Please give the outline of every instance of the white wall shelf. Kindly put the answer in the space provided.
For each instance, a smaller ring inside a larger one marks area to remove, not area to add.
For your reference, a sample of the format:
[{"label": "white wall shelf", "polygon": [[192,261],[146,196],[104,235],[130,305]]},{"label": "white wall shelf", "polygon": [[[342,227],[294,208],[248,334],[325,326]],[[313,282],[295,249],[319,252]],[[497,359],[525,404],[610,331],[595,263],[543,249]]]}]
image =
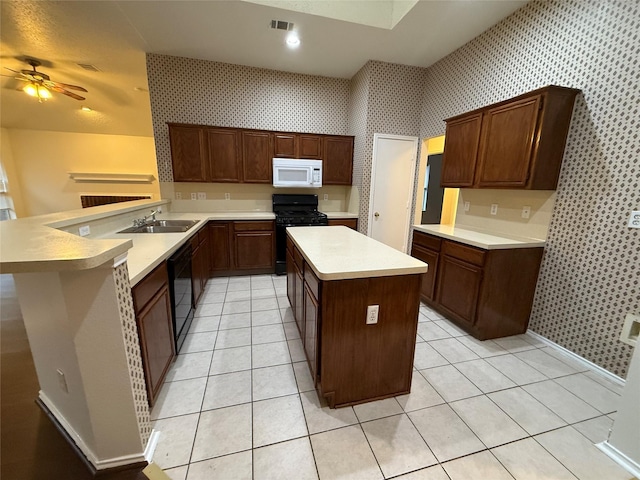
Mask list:
[{"label": "white wall shelf", "polygon": [[69,172],[69,178],[78,183],[151,183],[155,180],[155,176],[152,174],[141,174],[119,173],[91,173]]}]

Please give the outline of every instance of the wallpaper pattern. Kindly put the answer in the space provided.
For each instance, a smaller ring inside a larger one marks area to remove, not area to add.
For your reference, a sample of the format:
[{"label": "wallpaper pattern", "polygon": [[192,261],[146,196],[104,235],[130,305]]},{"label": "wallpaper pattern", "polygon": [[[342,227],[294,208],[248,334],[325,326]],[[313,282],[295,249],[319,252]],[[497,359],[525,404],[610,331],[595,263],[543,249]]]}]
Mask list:
[{"label": "wallpaper pattern", "polygon": [[424,96],[420,134],[429,137],[444,134],[443,119],[550,84],[579,88],[583,92],[577,99],[564,158],[557,195],[530,323],[531,329],[620,376],[626,375],[632,349],[618,340],[626,312],[640,313],[640,271],[637,267],[640,253],[640,231],[626,226],[630,211],[640,207],[640,145],[638,107],[640,100],[640,2],[624,0],[558,0],[532,2],[430,68]]},{"label": "wallpaper pattern", "polygon": [[163,55],[147,54],[147,69],[159,178],[161,182],[173,182],[167,122],[172,122],[296,132],[342,135],[347,135],[347,126],[349,91],[349,80],[343,79],[297,74],[216,62]]},{"label": "wallpaper pattern", "polygon": [[[351,126],[360,136],[364,126],[364,138],[356,138],[357,150],[354,154],[354,178],[360,179],[358,185],[360,189],[359,231],[366,234],[368,227],[369,201],[373,148],[373,137],[375,133],[398,135],[418,136],[422,99],[425,86],[427,70],[423,68],[373,61],[369,61],[352,80],[352,101],[359,105],[366,103],[366,117],[362,114],[364,107],[353,109],[359,113],[352,118],[357,124]],[[366,95],[366,102],[361,98]]]},{"label": "wallpaper pattern", "polygon": [[120,316],[124,338],[127,350],[127,357],[131,384],[140,436],[143,447],[147,445],[151,432],[150,416],[145,378],[142,362],[137,325],[135,317],[127,264],[123,263],[114,268],[114,277],[119,304]]}]

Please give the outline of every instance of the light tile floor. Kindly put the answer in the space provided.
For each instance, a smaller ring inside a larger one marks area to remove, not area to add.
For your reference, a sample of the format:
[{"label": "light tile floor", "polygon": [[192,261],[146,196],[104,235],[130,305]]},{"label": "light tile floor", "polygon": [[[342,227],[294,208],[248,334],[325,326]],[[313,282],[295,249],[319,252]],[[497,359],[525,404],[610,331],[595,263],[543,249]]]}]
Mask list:
[{"label": "light tile floor", "polygon": [[421,305],[411,394],[347,408],[329,409],[315,392],[300,339],[286,296],[286,278],[269,275],[210,279],[185,344],[169,374],[152,414],[155,429],[162,433],[153,459],[173,480],[236,479],[350,479],[361,480],[391,478],[410,480],[592,479],[627,480],[632,477],[593,445],[606,439],[621,392],[620,386],[528,334],[479,342],[426,306]]}]

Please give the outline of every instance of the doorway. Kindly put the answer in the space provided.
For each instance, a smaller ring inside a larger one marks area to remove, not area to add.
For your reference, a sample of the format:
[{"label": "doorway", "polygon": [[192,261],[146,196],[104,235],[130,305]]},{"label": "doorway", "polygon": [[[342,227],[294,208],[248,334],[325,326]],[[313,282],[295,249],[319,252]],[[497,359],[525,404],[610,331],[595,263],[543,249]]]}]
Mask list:
[{"label": "doorway", "polygon": [[411,205],[417,157],[418,141],[417,137],[382,134],[376,133],[374,137],[369,209],[368,235],[373,238],[402,252],[407,253],[407,244],[411,219]]}]

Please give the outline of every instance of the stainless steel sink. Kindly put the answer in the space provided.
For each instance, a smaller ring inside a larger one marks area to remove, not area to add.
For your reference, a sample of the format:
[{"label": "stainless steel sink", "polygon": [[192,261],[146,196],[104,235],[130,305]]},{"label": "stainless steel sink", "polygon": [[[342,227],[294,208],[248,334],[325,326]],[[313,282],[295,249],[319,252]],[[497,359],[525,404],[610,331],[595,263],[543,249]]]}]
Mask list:
[{"label": "stainless steel sink", "polygon": [[198,220],[155,220],[147,222],[145,225],[139,226],[134,226],[120,231],[117,233],[180,233],[185,232],[198,223]]}]

